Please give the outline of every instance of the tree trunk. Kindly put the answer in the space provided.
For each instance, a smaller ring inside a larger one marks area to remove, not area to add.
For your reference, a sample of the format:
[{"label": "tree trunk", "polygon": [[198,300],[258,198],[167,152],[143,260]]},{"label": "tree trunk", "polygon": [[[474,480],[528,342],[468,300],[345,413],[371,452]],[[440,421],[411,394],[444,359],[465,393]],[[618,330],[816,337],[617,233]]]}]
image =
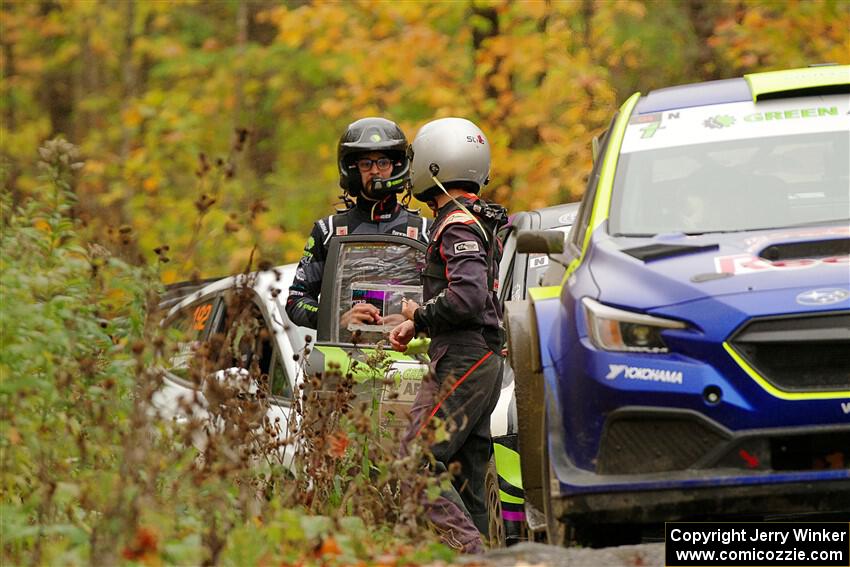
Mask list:
[{"label": "tree trunk", "polygon": [[[47,109],[51,127],[51,138],[61,134],[67,137],[71,137],[73,133],[73,126],[72,119],[74,103],[73,96],[73,79],[70,66],[59,70],[44,74],[42,86],[40,90],[42,107]],[[39,12],[44,16],[61,9],[61,5],[49,0],[43,0],[39,6]]]},{"label": "tree trunk", "polygon": [[[7,155],[3,155],[3,159],[8,165],[4,178],[2,182],[11,195],[13,204],[18,204],[23,197],[17,186],[17,179],[21,173],[17,162]],[[16,73],[13,45],[0,37],[0,45],[2,45],[5,73],[5,77],[13,77]],[[17,128],[15,110],[15,97],[7,97],[3,115],[3,123],[8,132],[15,132]]]},{"label": "tree trunk", "polygon": [[715,23],[715,11],[712,6],[712,2],[704,0],[687,0],[685,6],[689,19],[694,31],[697,47],[697,56],[696,63],[697,75],[700,80],[715,80],[720,78],[720,71],[716,64],[713,50],[709,44],[709,40],[713,36]]},{"label": "tree trunk", "polygon": [[[134,28],[135,18],[136,0],[125,0],[124,7],[124,19],[125,29],[123,47],[119,63],[122,75],[122,88],[123,96],[122,113],[127,110],[137,94],[137,78],[133,58],[133,49],[135,41],[135,33]],[[132,134],[127,126],[122,124],[122,140],[120,154],[123,164],[126,160],[129,154]]]}]

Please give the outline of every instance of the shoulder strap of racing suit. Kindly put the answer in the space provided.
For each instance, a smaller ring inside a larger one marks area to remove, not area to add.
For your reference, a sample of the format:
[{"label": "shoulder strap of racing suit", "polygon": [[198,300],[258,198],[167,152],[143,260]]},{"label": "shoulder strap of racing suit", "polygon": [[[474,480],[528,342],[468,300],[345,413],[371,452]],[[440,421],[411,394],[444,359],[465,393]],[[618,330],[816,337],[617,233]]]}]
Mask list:
[{"label": "shoulder strap of racing suit", "polygon": [[[501,245],[495,234],[501,224],[486,217],[480,216],[478,221],[469,213],[458,208],[447,215],[439,225],[434,234],[432,244],[438,244],[446,227],[453,224],[465,224],[481,238],[487,252],[488,278],[488,288],[494,291],[498,291],[496,248]],[[429,263],[423,271],[423,275],[446,279],[441,267]],[[485,234],[483,229],[485,226],[490,229],[490,235]]]}]

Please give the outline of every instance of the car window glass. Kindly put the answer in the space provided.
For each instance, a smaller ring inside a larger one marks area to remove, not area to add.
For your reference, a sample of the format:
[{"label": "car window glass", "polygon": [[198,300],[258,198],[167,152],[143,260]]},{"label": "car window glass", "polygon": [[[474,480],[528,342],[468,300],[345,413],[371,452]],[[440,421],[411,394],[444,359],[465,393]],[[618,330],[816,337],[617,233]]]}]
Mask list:
[{"label": "car window glass", "polygon": [[616,119],[616,114],[608,129],[602,136],[599,143],[599,157],[594,163],[588,179],[588,183],[577,214],[575,223],[570,231],[569,242],[578,252],[582,249],[594,206],[596,191],[602,166],[605,160],[605,156],[610,136],[611,127]]},{"label": "car window glass", "polygon": [[588,226],[589,223],[596,191],[596,181],[598,181],[596,175],[592,175],[593,184],[588,186],[585,194],[582,199],[576,222],[570,234],[570,242],[578,251],[582,248]]},{"label": "car window glass", "polygon": [[498,280],[499,282],[499,293],[500,301],[503,302],[507,300],[514,299],[512,291],[514,275],[514,268],[516,257],[515,251],[516,249],[516,232],[512,230],[506,237],[506,241],[504,238],[503,260],[500,264]]},{"label": "car window glass", "polygon": [[[338,342],[359,342],[373,344],[379,341],[396,325],[404,320],[401,311],[402,298],[410,298],[418,303],[422,303],[422,289],[420,275],[424,265],[424,252],[405,244],[382,242],[348,242],[341,244],[332,305],[333,312],[337,314],[331,321],[331,340]],[[341,324],[343,317],[355,304],[367,302],[377,307],[383,318],[383,324]]]},{"label": "car window glass", "polygon": [[215,360],[216,370],[234,367],[244,368],[259,377],[261,381],[268,381],[272,394],[280,396],[291,396],[291,386],[288,374],[274,343],[273,328],[259,306],[253,301],[241,295],[235,294],[229,296],[222,306],[222,316],[217,317],[218,324],[215,330],[218,336],[211,344],[219,345],[219,352],[211,354]]},{"label": "car window glass", "polygon": [[168,366],[170,372],[182,378],[188,378],[191,362],[198,347],[208,334],[213,322],[217,298],[213,297],[195,303],[182,309],[170,319],[167,325],[169,332],[177,341],[175,354],[171,357]]},{"label": "car window glass", "polygon": [[270,386],[272,395],[288,398],[292,398],[292,390],[290,381],[286,371],[286,367],[283,362],[279,353],[275,349],[273,357],[272,370],[270,376],[271,384]]}]

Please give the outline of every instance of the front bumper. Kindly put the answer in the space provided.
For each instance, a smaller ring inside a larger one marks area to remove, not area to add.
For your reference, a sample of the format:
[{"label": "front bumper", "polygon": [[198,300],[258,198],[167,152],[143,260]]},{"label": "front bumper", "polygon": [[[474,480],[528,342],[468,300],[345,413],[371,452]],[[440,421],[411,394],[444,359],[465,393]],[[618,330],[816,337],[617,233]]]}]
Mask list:
[{"label": "front bumper", "polygon": [[706,486],[695,488],[684,487],[672,489],[633,491],[618,491],[553,497],[553,507],[558,518],[576,522],[595,523],[647,523],[685,519],[717,519],[727,516],[765,517],[772,515],[810,514],[816,512],[850,520],[850,477],[841,479],[816,482],[796,482],[779,485],[732,485]]}]

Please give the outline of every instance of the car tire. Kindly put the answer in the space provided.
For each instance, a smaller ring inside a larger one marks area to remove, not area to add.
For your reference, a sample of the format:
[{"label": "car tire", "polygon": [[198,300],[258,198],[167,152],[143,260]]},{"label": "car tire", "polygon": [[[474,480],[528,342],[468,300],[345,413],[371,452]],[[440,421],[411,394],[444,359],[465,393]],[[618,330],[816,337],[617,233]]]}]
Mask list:
[{"label": "car tire", "polygon": [[502,510],[499,483],[499,478],[495,463],[495,459],[492,456],[489,462],[485,478],[485,495],[487,507],[488,519],[488,530],[489,532],[488,543],[489,548],[502,548],[506,547],[506,532],[504,522],[502,516]]},{"label": "car tire", "polygon": [[567,525],[557,517],[553,504],[552,491],[551,485],[554,474],[549,456],[549,445],[547,435],[548,429],[546,412],[543,411],[542,425],[541,430],[542,434],[541,445],[541,477],[543,510],[546,520],[546,527],[543,536],[544,543],[552,545],[563,546],[567,545]]}]

